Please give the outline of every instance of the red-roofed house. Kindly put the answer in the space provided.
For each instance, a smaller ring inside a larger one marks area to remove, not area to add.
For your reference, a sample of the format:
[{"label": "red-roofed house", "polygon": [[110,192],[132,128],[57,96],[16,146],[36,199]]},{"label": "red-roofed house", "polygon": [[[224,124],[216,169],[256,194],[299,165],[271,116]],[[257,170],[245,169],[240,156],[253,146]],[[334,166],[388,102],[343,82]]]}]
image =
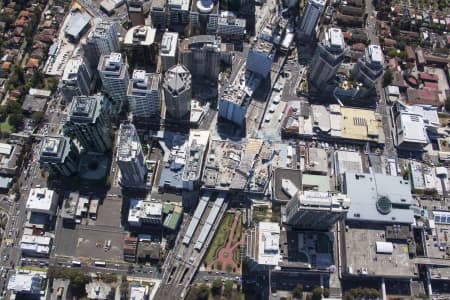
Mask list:
[{"label": "red-roofed house", "polygon": [[429,82],[425,81],[424,83],[424,87],[429,88],[435,90],[439,90],[439,86],[438,83],[434,82]]},{"label": "red-roofed house", "polygon": [[412,105],[417,104],[431,105],[437,107],[438,107],[442,106],[436,91],[431,90],[426,88],[422,89],[407,88],[407,103]]},{"label": "red-roofed house", "polygon": [[426,72],[422,72],[420,73],[419,74],[419,78],[423,81],[438,82],[439,78],[437,75],[428,73]]}]

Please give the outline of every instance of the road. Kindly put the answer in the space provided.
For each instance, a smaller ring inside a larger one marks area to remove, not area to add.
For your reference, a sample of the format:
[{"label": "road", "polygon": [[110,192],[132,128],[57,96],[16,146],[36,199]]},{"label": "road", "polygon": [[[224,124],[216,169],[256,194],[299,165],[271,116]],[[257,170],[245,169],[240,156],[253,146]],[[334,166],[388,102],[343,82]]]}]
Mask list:
[{"label": "road", "polygon": [[[390,115],[390,105],[388,105],[383,87],[382,86],[382,81],[381,79],[377,87],[377,93],[380,98],[377,107],[376,111],[382,115],[385,140],[384,155],[390,157],[396,157],[396,150],[394,144],[392,132],[392,121]],[[373,4],[371,0],[366,0],[366,10],[368,15],[366,25],[366,32],[371,43],[372,44],[379,45],[379,38],[377,34],[376,25],[376,12],[374,8]]]}]

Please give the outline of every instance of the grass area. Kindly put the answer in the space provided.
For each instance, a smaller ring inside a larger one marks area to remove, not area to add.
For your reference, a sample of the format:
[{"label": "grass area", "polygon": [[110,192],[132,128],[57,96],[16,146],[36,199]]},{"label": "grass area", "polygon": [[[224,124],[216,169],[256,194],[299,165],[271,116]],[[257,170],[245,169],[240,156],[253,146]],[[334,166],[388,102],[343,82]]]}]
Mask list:
[{"label": "grass area", "polygon": [[12,127],[9,123],[9,116],[1,123],[0,124],[0,128],[1,132],[6,133],[11,133],[13,130],[13,125]]},{"label": "grass area", "polygon": [[222,248],[225,245],[230,232],[234,217],[234,214],[227,213],[223,218],[221,223],[215,234],[213,239],[208,249],[207,254],[204,259],[204,263],[208,264],[216,258],[218,250]]},{"label": "grass area", "polygon": [[242,234],[242,214],[241,214],[238,220],[238,222],[236,226],[236,228],[232,241],[231,245],[233,245],[239,241],[240,241]]},{"label": "grass area", "polygon": [[241,259],[240,250],[240,246],[239,246],[235,248],[233,252],[233,260],[239,267],[241,264]]}]

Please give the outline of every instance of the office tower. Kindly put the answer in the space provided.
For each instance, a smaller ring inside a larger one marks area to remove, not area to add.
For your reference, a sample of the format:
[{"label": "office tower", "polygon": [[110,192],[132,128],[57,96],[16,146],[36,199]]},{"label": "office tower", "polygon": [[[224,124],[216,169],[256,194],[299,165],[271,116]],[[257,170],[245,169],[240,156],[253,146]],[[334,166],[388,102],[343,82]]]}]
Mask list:
[{"label": "office tower", "polygon": [[381,78],[383,74],[384,56],[381,47],[378,45],[369,45],[366,49],[364,55],[359,59],[352,72],[354,79],[360,81],[365,87],[370,89],[375,87]]},{"label": "office tower", "polygon": [[308,75],[310,83],[320,90],[328,81],[335,77],[336,72],[343,60],[347,49],[342,33],[341,29],[337,28],[330,28],[325,34],[321,42],[318,46],[315,54],[311,62]]},{"label": "office tower", "polygon": [[158,46],[155,42],[156,29],[149,26],[140,26],[131,27],[127,32],[124,39],[124,45],[127,51],[133,54],[128,56],[128,61],[131,67],[137,67],[143,69],[157,62]]},{"label": "office tower", "polygon": [[185,118],[189,119],[191,103],[191,75],[188,69],[182,65],[175,65],[168,70],[165,75],[163,84],[165,104],[167,114],[165,118],[175,120],[181,120]]},{"label": "office tower", "polygon": [[163,30],[166,28],[167,24],[167,18],[166,1],[164,0],[153,0],[151,3],[150,11],[151,23],[153,26],[155,28]]},{"label": "office tower", "polygon": [[88,61],[92,68],[96,68],[99,62],[100,56],[103,55],[109,54],[113,52],[120,52],[120,48],[119,44],[118,35],[119,24],[114,21],[109,21],[96,19],[96,23],[93,29],[82,43],[85,55]]},{"label": "office tower", "polygon": [[267,42],[262,40],[258,40],[258,42],[249,50],[247,59],[246,68],[250,72],[254,73],[263,78],[265,78],[269,75],[275,55],[276,50],[272,43]]},{"label": "office tower", "polygon": [[188,0],[168,0],[167,5],[169,13],[169,24],[171,27],[179,25],[186,25],[189,23],[190,19],[190,14],[189,7],[190,1]]},{"label": "office tower", "polygon": [[191,30],[193,30],[198,34],[215,33],[217,27],[217,23],[219,8],[219,1],[207,0],[193,0],[191,6],[190,16],[190,20]]},{"label": "office tower", "polygon": [[129,188],[143,188],[145,185],[145,176],[147,171],[140,141],[135,128],[132,124],[124,123],[120,125],[118,136],[116,161],[120,171],[120,183],[122,187]]},{"label": "office tower", "polygon": [[222,14],[218,19],[217,24],[217,34],[223,38],[221,39],[242,39],[246,31],[246,19],[235,18],[237,17],[229,11],[226,15]]},{"label": "office tower", "polygon": [[111,129],[111,125],[109,115],[109,104],[107,99],[102,95],[96,95],[92,96],[78,96],[74,98],[70,106],[68,119],[64,127],[65,132],[71,135],[75,136],[84,150],[96,152],[107,152],[112,146],[110,127]]},{"label": "office tower", "polygon": [[173,65],[177,64],[178,58],[178,33],[169,32],[165,32],[163,35],[161,45],[160,53],[161,63],[160,70],[163,74]]},{"label": "office tower", "polygon": [[116,113],[121,111],[122,105],[126,102],[127,92],[128,85],[129,81],[128,64],[124,63],[121,53],[112,53],[108,55],[102,55],[99,62],[98,69],[102,83],[103,89],[108,95],[114,104],[114,112]]},{"label": "office tower", "polygon": [[317,25],[319,19],[326,2],[325,0],[308,0],[301,21],[299,30],[302,36],[307,39],[313,37],[315,34],[315,29]]},{"label": "office tower", "polygon": [[251,35],[255,35],[256,16],[255,18],[256,5],[256,1],[254,0],[240,0],[240,5],[239,9],[237,9],[238,13],[238,17],[246,20],[246,32]]},{"label": "office tower", "polygon": [[345,217],[350,206],[350,199],[348,196],[341,194],[333,194],[325,192],[309,191],[299,191],[288,203],[286,207],[286,223],[296,228],[316,230],[328,230],[339,220]]},{"label": "office tower", "polygon": [[69,60],[65,68],[62,76],[59,83],[59,88],[60,88],[62,97],[65,103],[69,103],[74,96],[85,95],[89,95],[90,91],[90,87],[92,80],[93,75],[90,68],[82,57],[77,57]]},{"label": "office tower", "polygon": [[161,98],[160,83],[161,79],[160,75],[147,73],[142,70],[135,70],[129,83],[128,87],[127,96],[131,113],[135,122],[145,124],[150,124],[155,117],[159,116],[161,105]]},{"label": "office tower", "polygon": [[146,4],[145,4],[143,0],[128,0],[126,1],[128,14],[131,22],[132,26],[143,25],[145,25],[145,17],[147,13],[148,15],[148,8]]},{"label": "office tower", "polygon": [[182,41],[180,47],[180,61],[190,72],[194,80],[205,80],[217,81],[220,70],[221,42],[221,38],[211,35],[200,35],[191,37]]},{"label": "office tower", "polygon": [[40,144],[39,153],[39,161],[42,166],[50,170],[63,176],[69,176],[75,174],[78,170],[79,156],[79,152],[77,148],[73,142],[68,137],[60,136],[45,136],[42,140]]}]

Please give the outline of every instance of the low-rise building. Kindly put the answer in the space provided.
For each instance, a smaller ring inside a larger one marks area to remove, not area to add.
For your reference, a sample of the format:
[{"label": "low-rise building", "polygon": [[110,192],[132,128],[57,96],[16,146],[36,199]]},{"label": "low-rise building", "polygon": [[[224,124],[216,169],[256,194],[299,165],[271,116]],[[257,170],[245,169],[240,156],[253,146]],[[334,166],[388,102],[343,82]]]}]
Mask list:
[{"label": "low-rise building", "polygon": [[87,294],[87,298],[90,299],[101,300],[105,299],[110,299],[112,296],[113,289],[110,285],[104,282],[100,281],[93,281],[87,284],[86,283],[85,289]]},{"label": "low-rise building", "polygon": [[423,147],[427,145],[430,141],[427,133],[427,129],[434,131],[439,127],[439,121],[438,117],[436,125],[437,110],[433,110],[436,117],[431,116],[431,114],[427,113],[423,107],[415,106],[407,106],[397,102],[391,109],[391,113],[394,135],[393,133],[394,143],[397,148],[412,151],[423,151]]},{"label": "low-rise building", "polygon": [[16,273],[10,277],[8,282],[7,289],[12,292],[12,297],[23,297],[26,299],[40,299],[41,292],[45,288],[41,285],[43,285],[45,277],[43,275],[35,273]]},{"label": "low-rise building", "polygon": [[162,221],[162,204],[160,201],[150,200],[145,200],[131,199],[130,204],[128,216],[128,223],[132,226],[139,227],[146,224],[153,225],[161,225]]},{"label": "low-rise building", "polygon": [[0,143],[0,175],[12,176],[16,174],[18,170],[17,165],[17,161],[22,151],[22,146],[15,144]]},{"label": "low-rise building", "polygon": [[49,257],[52,246],[52,239],[51,237],[23,234],[20,243],[20,247],[22,256],[39,257]]},{"label": "low-rise building", "polygon": [[379,173],[345,173],[342,185],[342,191],[350,198],[352,202],[347,214],[347,223],[366,224],[412,224],[414,221],[414,215],[411,206],[412,202],[411,187],[409,181],[405,180],[401,177],[386,175]]},{"label": "low-rise building", "polygon": [[27,211],[44,214],[51,216],[55,215],[57,207],[58,200],[58,196],[56,192],[47,188],[31,188],[27,201],[26,207]]}]

